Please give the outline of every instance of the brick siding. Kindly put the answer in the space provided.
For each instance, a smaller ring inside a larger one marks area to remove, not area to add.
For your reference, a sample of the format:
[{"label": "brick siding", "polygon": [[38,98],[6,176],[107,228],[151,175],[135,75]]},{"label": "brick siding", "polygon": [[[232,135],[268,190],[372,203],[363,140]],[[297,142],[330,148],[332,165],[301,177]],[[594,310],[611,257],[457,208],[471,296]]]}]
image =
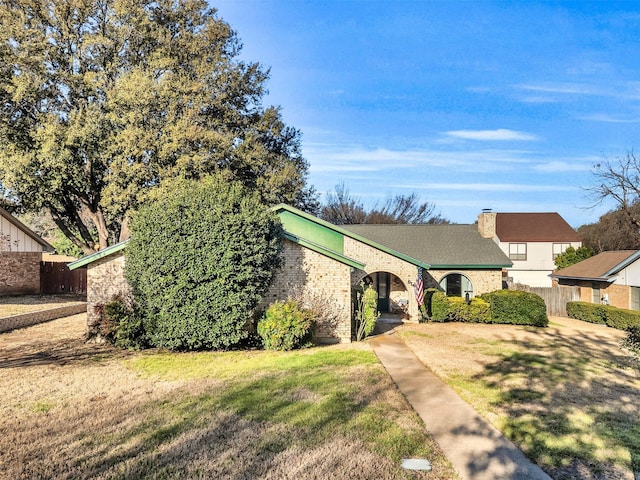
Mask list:
[{"label": "brick siding", "polygon": [[126,294],[130,292],[130,288],[124,276],[124,266],[125,258],[121,251],[98,260],[88,266],[87,277],[87,334],[90,339],[98,336],[98,325],[100,318],[96,311],[95,306],[109,302],[115,295],[122,294]]},{"label": "brick siding", "polygon": [[11,295],[34,294],[40,293],[40,263],[42,256],[42,252],[0,252],[0,295]]},{"label": "brick siding", "polygon": [[451,273],[458,273],[467,277],[471,282],[473,289],[473,295],[476,296],[502,289],[502,269],[496,269],[492,270],[430,270],[425,273],[425,288],[438,288],[440,281],[447,275]]},{"label": "brick siding", "polygon": [[347,342],[351,341],[351,300],[350,267],[323,255],[285,239],[283,243],[283,250],[282,254],[283,264],[277,273],[273,283],[260,306],[261,311],[266,309],[268,305],[276,301],[284,301],[290,298],[298,298],[302,300],[319,301],[329,304],[337,319],[336,323],[332,325],[320,324],[315,333],[315,341],[320,343]]}]

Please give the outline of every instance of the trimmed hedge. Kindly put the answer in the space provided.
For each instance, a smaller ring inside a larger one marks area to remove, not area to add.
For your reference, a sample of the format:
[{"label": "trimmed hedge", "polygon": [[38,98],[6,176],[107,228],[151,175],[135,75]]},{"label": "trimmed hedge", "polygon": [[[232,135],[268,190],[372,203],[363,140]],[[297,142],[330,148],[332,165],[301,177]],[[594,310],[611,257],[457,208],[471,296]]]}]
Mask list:
[{"label": "trimmed hedge", "polygon": [[277,301],[271,304],[267,309],[263,318],[258,322],[257,329],[258,335],[262,338],[265,348],[271,350],[291,350],[304,347],[311,344],[312,335],[316,316],[314,312],[300,308],[296,302],[292,300],[284,302]]},{"label": "trimmed hedge", "polygon": [[544,301],[539,295],[529,292],[513,290],[500,290],[480,295],[481,298],[491,304],[491,313],[492,323],[528,325],[544,327],[548,326],[548,318],[546,312],[546,306]]},{"label": "trimmed hedge", "polygon": [[548,320],[544,300],[537,295],[527,292],[508,290],[501,290],[473,298],[468,305],[462,297],[448,297],[440,291],[432,292],[430,306],[431,314],[431,321],[438,322],[453,321],[466,322],[504,324],[513,324],[539,326],[548,326]]},{"label": "trimmed hedge", "polygon": [[566,306],[568,317],[592,323],[606,325],[610,327],[622,330],[627,330],[632,327],[640,327],[640,312],[632,310],[621,309],[616,307],[585,302],[568,302]]}]

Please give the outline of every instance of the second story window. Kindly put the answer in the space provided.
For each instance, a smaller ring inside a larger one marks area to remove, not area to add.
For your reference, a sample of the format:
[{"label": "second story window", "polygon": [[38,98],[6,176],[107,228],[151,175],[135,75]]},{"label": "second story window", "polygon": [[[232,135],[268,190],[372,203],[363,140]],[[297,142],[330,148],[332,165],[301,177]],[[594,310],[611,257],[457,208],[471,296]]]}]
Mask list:
[{"label": "second story window", "polygon": [[553,243],[553,260],[554,260],[560,255],[565,252],[567,248],[572,245],[569,243]]},{"label": "second story window", "polygon": [[514,261],[519,260],[527,260],[527,243],[509,243],[509,259]]}]

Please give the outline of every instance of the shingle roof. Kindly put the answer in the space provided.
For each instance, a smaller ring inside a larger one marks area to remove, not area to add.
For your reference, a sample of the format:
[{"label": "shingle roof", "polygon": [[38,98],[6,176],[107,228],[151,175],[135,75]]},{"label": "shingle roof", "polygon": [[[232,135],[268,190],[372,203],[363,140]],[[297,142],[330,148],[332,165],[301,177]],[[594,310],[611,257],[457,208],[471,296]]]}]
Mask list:
[{"label": "shingle roof", "polygon": [[557,278],[580,279],[605,280],[614,275],[634,261],[640,258],[640,250],[621,250],[617,251],[606,251],[573,265],[557,271],[552,276]]},{"label": "shingle roof", "polygon": [[510,267],[512,263],[492,239],[481,238],[477,225],[446,225],[344,225],[344,229],[415,258],[431,264],[431,268],[448,267],[484,268],[493,267]]},{"label": "shingle roof", "polygon": [[579,242],[582,240],[579,234],[556,212],[550,213],[496,213],[496,234],[501,242]]}]

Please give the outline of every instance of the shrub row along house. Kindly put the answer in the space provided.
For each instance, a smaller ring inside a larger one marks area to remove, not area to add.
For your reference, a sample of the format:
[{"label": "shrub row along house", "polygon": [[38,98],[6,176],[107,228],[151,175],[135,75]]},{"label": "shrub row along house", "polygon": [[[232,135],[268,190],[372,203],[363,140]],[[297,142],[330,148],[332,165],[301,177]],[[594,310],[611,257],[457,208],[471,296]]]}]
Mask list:
[{"label": "shrub row along house", "polygon": [[[332,325],[320,325],[316,332],[316,342],[349,342],[352,338],[352,290],[362,282],[371,284],[379,294],[379,311],[402,314],[406,320],[418,321],[421,316],[414,289],[421,271],[424,288],[440,287],[450,295],[472,296],[501,289],[504,269],[513,265],[494,240],[481,236],[476,225],[356,225],[339,227],[287,205],[280,205],[274,208],[282,223],[284,232],[282,258],[282,265],[263,303],[263,308],[275,301],[293,297],[319,300],[334,311],[336,320]],[[70,269],[87,268],[88,336],[97,335],[98,314],[94,306],[107,302],[115,295],[129,290],[124,275],[124,253],[126,241],[71,263]]]}]

